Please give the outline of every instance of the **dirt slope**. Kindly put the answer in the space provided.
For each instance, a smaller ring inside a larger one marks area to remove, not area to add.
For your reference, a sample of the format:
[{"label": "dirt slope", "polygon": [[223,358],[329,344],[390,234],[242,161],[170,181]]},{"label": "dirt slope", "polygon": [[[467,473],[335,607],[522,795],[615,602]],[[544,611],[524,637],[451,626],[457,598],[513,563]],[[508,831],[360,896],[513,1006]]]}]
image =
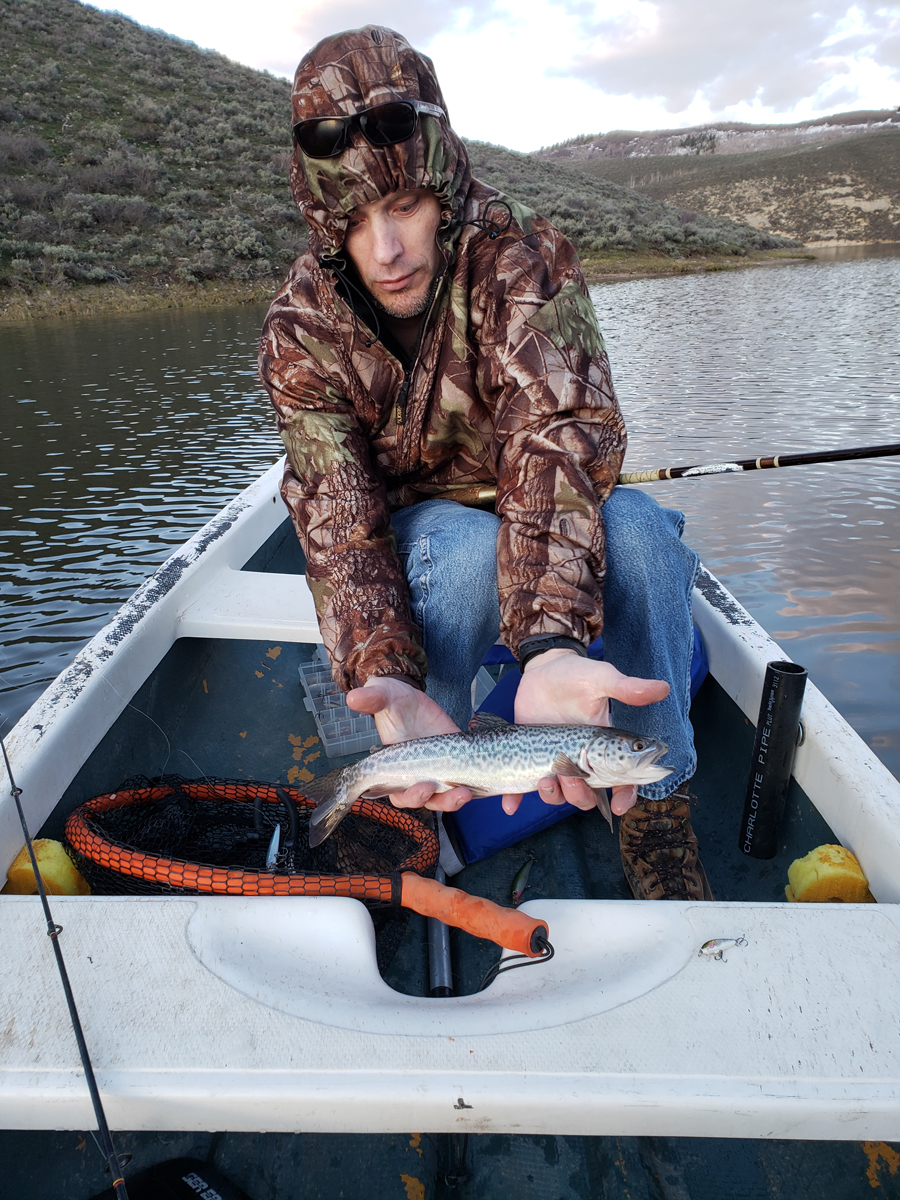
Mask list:
[{"label": "dirt slope", "polygon": [[900,130],[887,128],[829,142],[740,154],[662,155],[624,158],[600,157],[566,162],[567,169],[634,188],[652,198],[712,216],[727,218],[816,245],[879,241],[900,241]]}]

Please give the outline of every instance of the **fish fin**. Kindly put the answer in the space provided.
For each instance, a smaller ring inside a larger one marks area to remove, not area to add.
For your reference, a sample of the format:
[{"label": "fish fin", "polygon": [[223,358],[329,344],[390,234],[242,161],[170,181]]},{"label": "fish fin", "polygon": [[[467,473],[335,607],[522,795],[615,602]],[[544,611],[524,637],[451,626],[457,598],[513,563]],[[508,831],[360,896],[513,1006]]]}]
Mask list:
[{"label": "fish fin", "polygon": [[469,723],[469,732],[474,733],[500,732],[513,731],[514,726],[502,717],[490,712],[479,712],[474,714]]},{"label": "fish fin", "polygon": [[470,784],[472,783],[459,783],[448,781],[440,788],[441,791],[448,790],[455,787],[463,787],[468,789],[471,793],[473,798],[483,798],[497,794],[496,789]]},{"label": "fish fin", "polygon": [[310,819],[308,835],[310,848],[314,849],[323,842],[332,834],[351,807],[345,788],[341,788],[334,796],[318,803]]},{"label": "fish fin", "polygon": [[336,793],[340,787],[340,778],[343,768],[335,768],[326,774],[312,779],[301,784],[296,785],[301,794],[314,801],[318,805]]},{"label": "fish fin", "polygon": [[[391,784],[379,785],[375,784],[359,795],[362,799],[378,799],[397,795],[406,791],[412,784]],[[435,795],[444,792],[455,786],[469,786],[435,781],[429,781]],[[415,782],[427,782],[423,780]]]},{"label": "fish fin", "polygon": [[553,762],[552,769],[554,775],[566,777],[575,777],[585,779],[589,777],[588,773],[576,764],[569,756],[564,753],[560,753]]},{"label": "fish fin", "polygon": [[613,831],[613,821],[611,808],[606,788],[592,789],[597,799],[597,807],[604,818],[607,822],[611,831]]}]

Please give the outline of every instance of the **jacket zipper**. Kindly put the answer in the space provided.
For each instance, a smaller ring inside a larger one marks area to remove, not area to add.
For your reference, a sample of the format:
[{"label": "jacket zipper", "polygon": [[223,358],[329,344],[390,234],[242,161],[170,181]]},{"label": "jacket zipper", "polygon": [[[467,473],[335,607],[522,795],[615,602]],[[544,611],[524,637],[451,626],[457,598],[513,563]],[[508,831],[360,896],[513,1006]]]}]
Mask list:
[{"label": "jacket zipper", "polygon": [[432,282],[428,304],[421,323],[419,329],[410,364],[406,370],[395,402],[394,411],[395,422],[398,428],[398,433],[403,428],[407,412],[408,397],[412,379],[417,367],[422,343],[434,306],[438,291],[444,272],[440,273]]},{"label": "jacket zipper", "polygon": [[395,422],[399,430],[403,426],[406,414],[408,395],[411,380],[412,366],[405,373],[395,404]]}]

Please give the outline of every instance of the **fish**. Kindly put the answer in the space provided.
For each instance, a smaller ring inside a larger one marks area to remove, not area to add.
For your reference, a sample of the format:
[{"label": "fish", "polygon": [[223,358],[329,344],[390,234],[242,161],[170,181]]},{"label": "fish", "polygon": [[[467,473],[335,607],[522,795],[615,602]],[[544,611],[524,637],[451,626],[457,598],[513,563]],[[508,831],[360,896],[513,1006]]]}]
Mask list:
[{"label": "fish", "polygon": [[[310,820],[309,845],[316,848],[334,831],[357,799],[388,797],[426,780],[433,783],[436,794],[465,785],[475,798],[510,793],[534,791],[545,776],[579,777],[592,788],[656,782],[671,774],[671,769],[657,764],[669,747],[659,739],[606,727],[579,725],[514,725],[491,713],[480,713],[471,719],[469,731],[406,741],[379,748],[355,764],[335,770],[304,785],[304,793],[317,805]],[[612,819],[605,793],[599,793],[598,802],[612,828]]]}]

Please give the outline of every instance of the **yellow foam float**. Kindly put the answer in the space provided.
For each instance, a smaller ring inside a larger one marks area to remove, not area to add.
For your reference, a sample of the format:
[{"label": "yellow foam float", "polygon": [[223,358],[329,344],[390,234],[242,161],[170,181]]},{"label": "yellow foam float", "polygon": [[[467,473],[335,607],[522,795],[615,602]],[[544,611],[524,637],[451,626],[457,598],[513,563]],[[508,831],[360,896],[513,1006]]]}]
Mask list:
[{"label": "yellow foam float", "polygon": [[874,903],[875,899],[869,889],[867,880],[854,853],[839,845],[822,845],[812,850],[805,856],[794,861],[788,869],[789,883],[785,888],[786,900],[793,902],[817,902]]},{"label": "yellow foam float", "polygon": [[[48,895],[90,895],[90,888],[73,863],[62,843],[51,839],[34,839],[33,844],[40,874]],[[37,884],[27,848],[23,846],[7,872],[7,883],[1,891],[5,894],[29,895],[38,892]]]}]

